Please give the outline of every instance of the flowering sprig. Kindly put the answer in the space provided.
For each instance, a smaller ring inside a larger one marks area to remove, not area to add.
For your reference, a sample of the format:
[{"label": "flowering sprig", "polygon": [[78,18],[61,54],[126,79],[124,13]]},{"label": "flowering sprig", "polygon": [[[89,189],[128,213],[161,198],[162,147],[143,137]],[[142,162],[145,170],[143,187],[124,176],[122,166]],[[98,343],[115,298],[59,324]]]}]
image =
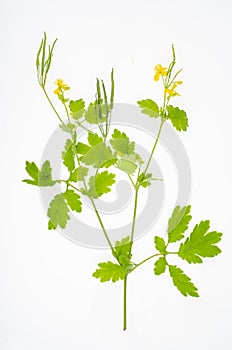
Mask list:
[{"label": "flowering sprig", "polygon": [[[199,297],[198,290],[189,277],[178,267],[169,261],[170,254],[190,264],[202,263],[204,258],[217,256],[221,251],[217,244],[221,239],[222,233],[214,231],[209,232],[210,224],[208,220],[202,221],[186,234],[192,217],[190,205],[182,207],[176,206],[172,212],[168,222],[165,239],[159,236],[155,236],[151,254],[140,262],[136,262],[133,252],[134,236],[136,227],[137,209],[139,197],[139,192],[152,185],[153,181],[160,180],[148,172],[151,160],[156,149],[163,126],[166,122],[170,122],[177,131],[186,131],[188,127],[188,120],[186,112],[169,104],[171,98],[179,95],[176,89],[183,82],[176,78],[182,70],[172,73],[176,62],[174,46],[172,46],[172,61],[166,68],[160,64],[155,66],[154,81],[158,82],[161,78],[163,85],[163,102],[160,107],[153,99],[145,99],[137,102],[142,112],[152,118],[160,118],[160,126],[148,159],[144,161],[136,151],[136,145],[123,131],[115,129],[111,133],[111,114],[114,104],[114,71],[111,72],[111,84],[110,99],[108,99],[104,82],[97,79],[95,100],[86,107],[83,99],[71,100],[64,95],[71,88],[60,79],[55,82],[56,87],[55,92],[64,107],[65,115],[62,117],[51,100],[46,89],[47,77],[51,64],[56,39],[51,46],[46,44],[46,34],[44,34],[36,59],[37,74],[38,80],[44,94],[56,115],[61,123],[60,127],[68,135],[62,155],[63,164],[68,173],[67,178],[55,180],[52,176],[52,170],[49,160],[45,161],[40,168],[33,162],[26,162],[26,170],[30,178],[22,181],[28,184],[42,187],[53,186],[57,183],[65,183],[65,189],[51,200],[47,213],[48,217],[48,230],[54,230],[60,227],[64,230],[70,218],[69,212],[81,213],[83,197],[87,196],[93,208],[104,236],[111,250],[113,261],[100,262],[93,276],[102,282],[123,280],[123,327],[125,331],[127,324],[127,280],[133,271],[148,261],[154,258],[154,275],[158,276],[168,272],[175,287],[185,296]],[[106,229],[97,207],[97,201],[100,197],[109,192],[116,181],[116,175],[108,170],[115,167],[125,173],[132,186],[134,193],[134,204],[130,234],[124,237],[119,241],[113,242]],[[77,127],[83,127],[87,132],[88,143],[79,142],[77,138]],[[92,131],[89,125],[94,125],[99,128],[97,134]],[[90,170],[94,170],[95,175],[91,175]]]}]

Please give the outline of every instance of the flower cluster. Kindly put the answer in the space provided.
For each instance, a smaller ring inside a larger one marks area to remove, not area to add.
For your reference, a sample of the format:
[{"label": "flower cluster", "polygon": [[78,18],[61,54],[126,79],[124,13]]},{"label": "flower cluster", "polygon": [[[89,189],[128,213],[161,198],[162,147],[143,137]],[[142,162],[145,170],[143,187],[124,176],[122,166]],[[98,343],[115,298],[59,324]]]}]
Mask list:
[{"label": "flower cluster", "polygon": [[168,94],[168,95],[173,97],[176,96],[180,96],[180,94],[176,91],[174,90],[178,87],[177,86],[182,84],[182,81],[175,81],[177,82],[173,82],[169,87],[164,89],[164,93],[165,95]]},{"label": "flower cluster", "polygon": [[[176,96],[180,96],[180,95],[175,89],[184,82],[180,81],[173,81],[170,83],[166,80],[170,80],[168,79],[163,79],[164,85],[164,93],[165,97],[168,93],[169,98],[172,97]],[[160,64],[159,64],[154,67],[155,72],[154,79],[156,82],[159,81],[160,77],[165,77],[167,78],[168,73],[168,69]]]},{"label": "flower cluster", "polygon": [[64,94],[62,93],[66,90],[69,90],[70,88],[66,83],[65,85],[62,79],[57,79],[54,84],[58,86],[57,87],[54,91],[54,93],[58,95],[58,96],[62,94]]}]

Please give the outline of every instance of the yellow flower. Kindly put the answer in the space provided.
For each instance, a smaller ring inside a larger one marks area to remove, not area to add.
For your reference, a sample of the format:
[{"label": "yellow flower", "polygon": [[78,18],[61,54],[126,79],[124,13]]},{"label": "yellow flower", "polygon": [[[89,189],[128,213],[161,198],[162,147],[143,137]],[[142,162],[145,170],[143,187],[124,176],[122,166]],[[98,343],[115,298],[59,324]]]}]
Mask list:
[{"label": "yellow flower", "polygon": [[177,81],[173,83],[172,86],[172,87],[164,89],[164,93],[165,95],[168,94],[173,97],[176,96],[180,96],[180,94],[174,90],[178,87],[177,86],[182,84],[184,82],[180,81]]},{"label": "yellow flower", "polygon": [[55,94],[60,95],[61,91],[62,90],[58,87],[57,89],[53,91]]},{"label": "yellow flower", "polygon": [[165,96],[168,92],[169,96],[175,97],[173,96],[180,96],[180,94],[175,91],[174,88],[170,88],[172,89],[165,89],[164,92]]},{"label": "yellow flower", "polygon": [[65,85],[62,79],[57,79],[55,82],[55,83],[58,87],[59,88],[65,90],[69,90],[70,88],[66,83]]},{"label": "yellow flower", "polygon": [[160,77],[160,75],[162,76],[166,76],[167,74],[167,68],[164,67],[160,64],[156,65],[154,68],[155,72],[154,79],[156,81],[158,81]]}]

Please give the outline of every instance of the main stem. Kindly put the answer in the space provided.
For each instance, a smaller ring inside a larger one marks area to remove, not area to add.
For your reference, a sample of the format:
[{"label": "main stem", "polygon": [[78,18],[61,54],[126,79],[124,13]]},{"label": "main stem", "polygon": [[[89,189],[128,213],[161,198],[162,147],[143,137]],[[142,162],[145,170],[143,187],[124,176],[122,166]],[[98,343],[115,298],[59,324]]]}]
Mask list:
[{"label": "main stem", "polygon": [[[124,281],[123,300],[123,330],[126,330],[127,318],[127,280],[128,274],[126,274],[126,276],[124,277]],[[138,195],[139,188],[137,186],[135,189],[135,193],[134,210],[132,223],[131,238],[131,249],[132,247],[134,237],[135,225],[136,215],[137,211]]]},{"label": "main stem", "polygon": [[[139,186],[135,186],[138,184],[134,185],[135,189],[135,193],[134,208],[132,224],[131,237],[131,250],[132,248],[133,241],[134,239],[135,225],[137,210],[138,198]],[[127,279],[128,273],[124,278],[124,283],[123,310],[123,330],[126,330],[127,312]],[[156,147],[158,143],[164,122],[162,118],[160,125],[156,139],[149,158],[144,172],[145,175],[148,169],[153,155]],[[147,259],[136,266],[136,267],[148,260],[152,258],[153,256]]]},{"label": "main stem", "polygon": [[126,330],[127,326],[127,276],[128,276],[127,274],[124,278],[124,284],[123,301],[123,330]]}]

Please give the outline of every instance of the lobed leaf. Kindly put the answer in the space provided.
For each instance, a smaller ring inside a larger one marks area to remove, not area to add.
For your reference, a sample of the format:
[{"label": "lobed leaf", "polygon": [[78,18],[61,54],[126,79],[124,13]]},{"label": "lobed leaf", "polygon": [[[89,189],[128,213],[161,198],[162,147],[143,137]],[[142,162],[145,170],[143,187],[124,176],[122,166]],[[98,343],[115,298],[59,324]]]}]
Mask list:
[{"label": "lobed leaf", "polygon": [[42,164],[41,171],[34,162],[29,163],[31,162],[26,161],[26,168],[25,168],[27,172],[32,178],[33,179],[26,179],[22,181],[26,183],[33,185],[43,187],[52,186],[57,182],[52,180],[52,170],[50,164],[51,163],[47,160]]},{"label": "lobed leaf", "polygon": [[164,239],[158,236],[155,236],[154,239],[155,247],[159,252],[164,253],[166,250],[166,245]]},{"label": "lobed leaf", "polygon": [[69,103],[69,107],[71,114],[72,118],[76,120],[80,119],[84,113],[85,103],[83,100],[84,99],[80,99],[75,101],[71,100]]},{"label": "lobed leaf", "polygon": [[115,182],[115,174],[105,171],[100,173],[99,174],[98,172],[96,176],[91,176],[89,180],[89,188],[88,190],[82,189],[82,193],[90,197],[97,198],[104,194],[110,192],[111,190],[110,186],[111,187]]},{"label": "lobed leaf", "polygon": [[112,280],[112,282],[115,282],[119,280],[123,280],[127,273],[127,269],[126,266],[122,266],[109,261],[107,262],[100,263],[98,264],[99,268],[93,273],[93,277],[99,278],[101,282],[106,282]]},{"label": "lobed leaf", "polygon": [[126,172],[128,174],[132,174],[136,171],[137,167],[137,166],[134,161],[129,158],[124,158],[126,157],[119,159],[117,162],[116,167],[122,171]]},{"label": "lobed leaf", "polygon": [[75,167],[75,155],[73,149],[73,142],[69,139],[67,139],[65,145],[64,151],[62,153],[63,164],[68,168],[69,172],[72,172]]},{"label": "lobed leaf", "polygon": [[97,144],[93,147],[82,157],[81,161],[87,165],[92,165],[96,168],[99,168],[103,166],[106,162],[115,158],[112,153],[111,149],[103,143],[102,142]]},{"label": "lobed leaf", "polygon": [[122,132],[117,129],[115,129],[113,135],[112,133],[112,138],[110,141],[110,143],[116,152],[123,154],[129,155],[134,153],[135,149],[135,142],[130,142],[129,138],[126,134]]},{"label": "lobed leaf", "polygon": [[155,118],[159,117],[159,108],[157,104],[151,99],[147,99],[145,100],[137,101],[137,103],[140,107],[143,113],[153,118]]},{"label": "lobed leaf", "polygon": [[202,257],[213,257],[221,253],[221,249],[218,246],[214,245],[221,240],[222,235],[223,234],[215,231],[209,233],[208,231],[210,227],[210,223],[207,219],[206,221],[202,221],[197,225],[195,227],[189,237],[180,246],[178,254],[180,258],[190,263],[202,263]]},{"label": "lobed leaf", "polygon": [[170,243],[178,241],[184,238],[184,234],[187,229],[188,229],[188,225],[192,217],[190,214],[191,208],[190,204],[189,206],[185,206],[181,208],[180,206],[176,206],[172,213],[172,214],[168,222],[168,242]]},{"label": "lobed leaf", "polygon": [[151,173],[144,174],[146,173],[143,172],[139,175],[138,180],[138,181],[140,185],[141,186],[145,188],[151,185],[152,175]]},{"label": "lobed leaf", "polygon": [[53,199],[50,204],[47,214],[51,222],[50,225],[52,224],[54,229],[58,227],[56,226],[60,226],[61,228],[65,228],[67,223],[70,218],[68,214],[69,210],[67,205],[63,194],[61,193],[62,194],[57,194]]},{"label": "lobed leaf", "polygon": [[103,142],[102,136],[101,138],[97,133],[89,132],[88,133],[88,142],[92,147],[98,144]]},{"label": "lobed leaf", "polygon": [[167,265],[166,261],[164,257],[161,257],[155,262],[154,267],[154,271],[155,275],[159,275],[164,273],[166,269],[166,265]]},{"label": "lobed leaf", "polygon": [[185,111],[178,108],[179,107],[174,107],[170,105],[167,108],[168,113],[167,117],[172,123],[173,127],[174,127],[179,131],[186,131],[188,126],[188,119]]},{"label": "lobed leaf", "polygon": [[88,174],[89,169],[85,167],[79,166],[81,167],[76,168],[71,174],[69,179],[71,180],[69,181],[75,182],[79,181],[83,181],[84,179]]},{"label": "lobed leaf", "polygon": [[80,200],[80,195],[79,195],[75,192],[72,190],[68,190],[64,193],[64,197],[66,200],[68,205],[71,209],[72,210],[77,212],[81,212],[82,210],[82,204]]},{"label": "lobed leaf", "polygon": [[121,239],[120,241],[117,241],[116,240],[114,249],[115,253],[114,255],[121,265],[127,266],[131,265],[131,262],[130,262],[132,255],[131,256],[131,251],[132,243],[129,236],[126,237]]},{"label": "lobed leaf", "polygon": [[170,265],[169,266],[169,272],[172,279],[173,283],[181,293],[182,294],[187,297],[188,295],[193,297],[197,297],[199,296],[198,291],[194,284],[192,283],[190,278],[186,275],[184,273],[181,269],[176,266]]}]

